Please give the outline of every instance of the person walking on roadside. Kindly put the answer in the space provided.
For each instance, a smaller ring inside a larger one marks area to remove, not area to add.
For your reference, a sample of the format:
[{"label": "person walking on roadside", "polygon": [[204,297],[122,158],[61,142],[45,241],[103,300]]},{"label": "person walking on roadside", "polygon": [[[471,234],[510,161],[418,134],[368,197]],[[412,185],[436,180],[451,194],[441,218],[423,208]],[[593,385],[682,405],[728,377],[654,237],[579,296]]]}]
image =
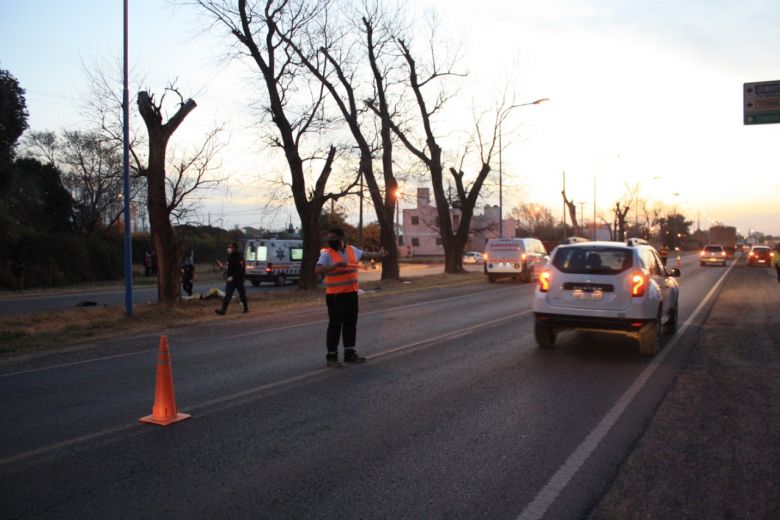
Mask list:
[{"label": "person walking on roadside", "polygon": [[343,230],[339,228],[330,228],[327,236],[328,248],[322,250],[314,273],[324,275],[326,290],[326,301],[329,320],[326,337],[326,366],[339,368],[343,366],[338,359],[338,344],[343,337],[344,363],[364,363],[366,358],[358,355],[355,349],[356,343],[356,330],[358,315],[358,266],[362,258],[370,259],[383,258],[388,254],[382,249],[378,252],[366,252],[345,243]]},{"label": "person walking on roadside", "polygon": [[237,290],[243,307],[243,313],[248,313],[248,304],[244,285],[245,273],[245,261],[238,249],[237,243],[233,242],[229,244],[227,249],[228,255],[226,270],[224,274],[226,282],[225,293],[221,309],[215,309],[215,313],[223,316],[226,312],[235,290]]},{"label": "person walking on roadside", "polygon": [[186,258],[181,268],[181,276],[182,286],[184,291],[188,296],[192,296],[193,292],[193,284],[195,268],[190,258]]},{"label": "person walking on roadside", "polygon": [[771,263],[774,267],[776,271],[777,275],[777,280],[780,284],[780,243],[778,243],[772,253]]}]

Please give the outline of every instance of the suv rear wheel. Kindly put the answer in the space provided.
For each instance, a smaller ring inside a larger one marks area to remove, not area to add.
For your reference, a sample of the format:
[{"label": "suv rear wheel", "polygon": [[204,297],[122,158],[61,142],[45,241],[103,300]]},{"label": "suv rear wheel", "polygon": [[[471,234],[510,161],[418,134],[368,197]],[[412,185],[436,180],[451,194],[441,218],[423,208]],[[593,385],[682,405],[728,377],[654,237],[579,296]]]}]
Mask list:
[{"label": "suv rear wheel", "polygon": [[678,308],[676,305],[669,313],[667,321],[665,325],[664,333],[668,335],[672,335],[676,333],[678,326]]},{"label": "suv rear wheel", "polygon": [[553,348],[555,343],[557,334],[553,328],[546,324],[536,319],[534,329],[534,333],[535,339],[539,347],[548,349]]},{"label": "suv rear wheel", "polygon": [[659,313],[659,316],[652,322],[652,326],[647,326],[640,332],[639,341],[639,350],[642,355],[653,356],[659,352],[661,348],[663,331]]}]

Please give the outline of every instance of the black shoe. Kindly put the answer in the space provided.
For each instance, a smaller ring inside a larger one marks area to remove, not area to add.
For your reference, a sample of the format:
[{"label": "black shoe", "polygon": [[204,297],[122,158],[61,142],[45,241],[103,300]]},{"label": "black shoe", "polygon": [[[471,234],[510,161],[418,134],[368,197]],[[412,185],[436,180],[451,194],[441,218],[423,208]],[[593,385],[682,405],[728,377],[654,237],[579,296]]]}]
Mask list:
[{"label": "black shoe", "polygon": [[222,309],[215,309],[214,312],[219,315],[225,315],[226,311]]},{"label": "black shoe", "polygon": [[327,367],[334,368],[341,368],[343,367],[342,363],[338,361],[338,359],[337,355],[327,355],[326,357],[326,361]]},{"label": "black shoe", "polygon": [[248,308],[244,308],[242,311],[242,313],[248,313]]},{"label": "black shoe", "polygon": [[354,349],[346,349],[344,355],[344,362],[357,364],[358,363],[364,363],[366,360],[366,358],[358,355]]}]

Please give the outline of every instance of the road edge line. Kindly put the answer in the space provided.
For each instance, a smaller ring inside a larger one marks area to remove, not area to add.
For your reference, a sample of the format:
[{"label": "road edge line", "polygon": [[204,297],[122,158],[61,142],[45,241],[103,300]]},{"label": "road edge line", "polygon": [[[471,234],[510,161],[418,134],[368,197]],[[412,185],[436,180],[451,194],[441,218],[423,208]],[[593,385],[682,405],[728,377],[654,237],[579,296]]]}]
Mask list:
[{"label": "road edge line", "polygon": [[669,343],[637,377],[628,389],[623,393],[595,427],[569,456],[520,514],[517,520],[541,520],[560,494],[573,479],[610,430],[619,419],[653,374],[657,368],[671,351],[718,289],[737,263],[733,262],[723,275],[717,281]]}]

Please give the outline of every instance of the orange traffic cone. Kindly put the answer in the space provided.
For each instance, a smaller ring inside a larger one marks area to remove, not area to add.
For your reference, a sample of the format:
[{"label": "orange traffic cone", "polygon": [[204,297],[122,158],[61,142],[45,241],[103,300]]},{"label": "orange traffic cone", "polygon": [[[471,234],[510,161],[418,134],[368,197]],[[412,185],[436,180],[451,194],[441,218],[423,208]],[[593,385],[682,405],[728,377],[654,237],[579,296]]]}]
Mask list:
[{"label": "orange traffic cone", "polygon": [[168,345],[167,336],[161,336],[157,368],[155,391],[155,397],[152,415],[147,416],[140,418],[140,422],[156,424],[164,426],[189,418],[190,414],[178,413],[175,401],[171,363],[170,355]]}]

